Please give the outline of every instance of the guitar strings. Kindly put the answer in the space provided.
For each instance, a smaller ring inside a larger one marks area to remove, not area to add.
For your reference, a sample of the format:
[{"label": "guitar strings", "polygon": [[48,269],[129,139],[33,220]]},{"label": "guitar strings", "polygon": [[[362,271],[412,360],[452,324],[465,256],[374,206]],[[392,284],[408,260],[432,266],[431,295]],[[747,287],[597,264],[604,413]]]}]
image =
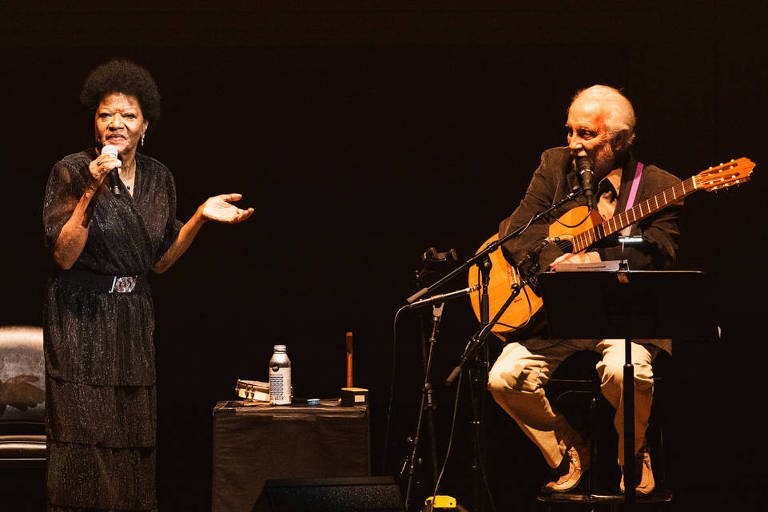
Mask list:
[{"label": "guitar strings", "polygon": [[555,244],[559,249],[565,253],[569,252],[573,252],[574,246],[573,242],[569,240],[560,240],[555,243]]}]

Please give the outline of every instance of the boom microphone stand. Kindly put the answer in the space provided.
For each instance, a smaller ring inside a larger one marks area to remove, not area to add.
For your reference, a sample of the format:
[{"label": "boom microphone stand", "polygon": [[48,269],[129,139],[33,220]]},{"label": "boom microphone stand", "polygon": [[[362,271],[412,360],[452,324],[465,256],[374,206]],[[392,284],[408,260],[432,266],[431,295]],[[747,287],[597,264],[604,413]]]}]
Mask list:
[{"label": "boom microphone stand", "polygon": [[[467,362],[474,362],[470,367],[471,386],[470,391],[472,406],[471,430],[472,434],[473,458],[472,466],[473,476],[473,510],[480,512],[485,509],[480,485],[486,485],[486,490],[490,493],[485,480],[481,443],[482,426],[484,422],[484,400],[488,368],[488,351],[485,341],[492,328],[498,321],[509,306],[527,283],[526,279],[521,279],[521,283],[512,285],[511,292],[509,297],[494,316],[492,320],[488,321],[488,302],[487,291],[483,292],[485,298],[481,300],[481,327],[469,340],[461,357],[460,363],[452,372],[446,380],[446,384],[450,385],[461,372]],[[487,272],[481,268],[481,276],[484,282],[483,289],[487,290],[488,283],[488,279],[483,275]],[[484,352],[479,356],[475,353],[482,348]],[[488,270],[490,270],[490,261],[488,261]]]},{"label": "boom microphone stand", "polygon": [[[474,363],[469,370],[470,383],[469,388],[472,416],[471,424],[472,447],[473,458],[472,465],[473,510],[481,512],[485,509],[485,501],[482,492],[482,485],[485,480],[483,461],[484,457],[481,446],[482,426],[485,422],[485,395],[488,367],[488,352],[486,347],[482,354],[474,358]],[[483,327],[489,325],[489,302],[488,291],[490,280],[490,272],[492,264],[487,255],[480,260],[481,282],[482,288],[480,304],[480,322]]]},{"label": "boom microphone stand", "polygon": [[[426,433],[429,439],[429,458],[432,478],[430,488],[434,487],[434,480],[438,475],[437,446],[434,424],[434,413],[435,407],[432,394],[433,388],[430,379],[433,350],[437,340],[437,335],[442,315],[445,300],[451,297],[442,297],[428,299],[424,304],[432,304],[432,320],[431,333],[428,340],[425,334],[425,314],[418,314],[421,343],[422,359],[424,370],[424,381],[422,387],[416,426],[413,435],[407,439],[410,446],[409,454],[401,466],[400,477],[407,473],[407,479],[405,497],[405,504],[406,510],[410,509],[411,496],[417,461],[421,462],[418,456],[419,445],[422,440],[422,425],[426,422]],[[415,270],[416,289],[421,287],[424,276],[433,272],[437,266],[454,264],[458,259],[455,249],[450,249],[445,252],[439,252],[433,247],[429,247],[421,256],[423,267],[419,270]],[[411,303],[410,308],[420,307],[422,302]]]},{"label": "boom microphone stand", "polygon": [[410,510],[411,493],[413,485],[418,448],[421,438],[421,431],[423,416],[427,411],[427,425],[431,439],[433,464],[433,478],[437,476],[436,467],[436,446],[432,413],[433,407],[431,400],[432,387],[430,381],[431,366],[434,347],[437,341],[437,335],[444,306],[444,301],[437,305],[433,305],[431,334],[428,341],[429,345],[426,349],[424,380],[421,392],[416,428],[413,437],[409,439],[411,446],[409,457],[405,461],[401,470],[401,475],[407,471],[407,479],[405,497],[404,501],[406,510]]},{"label": "boom microphone stand", "polygon": [[[583,189],[579,189],[568,194],[562,199],[543,211],[536,214],[524,225],[487,245],[442,278],[408,298],[406,303],[411,304],[440,287],[473,265],[477,264],[481,272],[482,291],[480,295],[480,329],[471,337],[466,346],[458,364],[445,381],[449,386],[461,372],[477,350],[485,346],[486,341],[491,329],[498,321],[522,288],[519,284],[513,285],[510,296],[490,321],[488,291],[491,265],[489,254],[498,249],[502,244],[524,232],[528,227],[575,198],[584,193]],[[473,489],[475,508],[475,512],[479,512],[482,504],[480,489],[482,466],[481,454],[479,448],[479,444],[481,429],[480,407],[476,405],[473,409],[473,417],[471,422],[473,434]],[[523,286],[527,282],[523,279]]]},{"label": "boom microphone stand", "polygon": [[[418,449],[421,438],[422,419],[426,411],[429,420],[430,409],[429,404],[432,387],[430,379],[433,350],[437,340],[437,334],[445,301],[463,296],[475,291],[478,287],[469,287],[464,289],[444,294],[439,294],[413,303],[406,308],[417,308],[429,304],[433,304],[432,325],[428,352],[425,356],[425,366],[424,381],[420,400],[418,417],[414,435],[408,439],[411,449],[408,456],[404,461],[400,471],[400,478],[407,472],[407,478],[405,502],[406,510],[410,510],[410,503],[416,465],[421,460],[417,458]],[[433,431],[432,435],[433,454],[436,458],[436,443]],[[436,469],[433,476],[437,477]],[[439,306],[434,305],[439,302]]]}]

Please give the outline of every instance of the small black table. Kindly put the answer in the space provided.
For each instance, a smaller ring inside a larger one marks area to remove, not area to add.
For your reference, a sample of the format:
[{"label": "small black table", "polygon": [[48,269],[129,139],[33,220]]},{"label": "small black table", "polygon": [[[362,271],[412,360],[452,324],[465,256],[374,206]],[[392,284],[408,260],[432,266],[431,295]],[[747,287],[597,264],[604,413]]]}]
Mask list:
[{"label": "small black table", "polygon": [[369,476],[371,466],[370,459],[369,418],[367,406],[352,406],[328,405],[328,401],[323,401],[324,405],[310,406],[303,405],[281,406],[245,406],[243,401],[221,401],[213,408],[213,473],[212,512],[251,512],[267,480],[276,479]]}]

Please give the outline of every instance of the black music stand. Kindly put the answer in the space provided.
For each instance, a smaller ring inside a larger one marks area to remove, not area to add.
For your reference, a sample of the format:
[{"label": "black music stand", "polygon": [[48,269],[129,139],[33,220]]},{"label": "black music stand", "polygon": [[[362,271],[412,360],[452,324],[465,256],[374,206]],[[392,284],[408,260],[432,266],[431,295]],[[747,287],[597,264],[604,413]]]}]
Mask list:
[{"label": "black music stand", "polygon": [[584,339],[625,338],[625,355],[623,400],[624,404],[624,499],[627,511],[635,503],[634,447],[634,371],[630,350],[632,340],[673,338],[677,341],[714,341],[720,336],[714,317],[700,313],[709,309],[704,306],[711,300],[713,289],[705,273],[698,271],[620,271],[605,271],[545,272],[540,277],[541,292],[551,338]]}]

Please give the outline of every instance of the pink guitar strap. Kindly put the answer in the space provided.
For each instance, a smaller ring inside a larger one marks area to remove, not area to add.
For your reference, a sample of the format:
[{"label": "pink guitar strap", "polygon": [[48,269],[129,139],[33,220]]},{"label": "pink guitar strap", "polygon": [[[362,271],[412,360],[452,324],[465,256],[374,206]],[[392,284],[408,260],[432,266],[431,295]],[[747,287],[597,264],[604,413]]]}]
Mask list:
[{"label": "pink guitar strap", "polygon": [[625,210],[630,210],[633,206],[635,201],[636,195],[638,189],[644,166],[642,162],[638,162],[635,174],[626,206]]}]

